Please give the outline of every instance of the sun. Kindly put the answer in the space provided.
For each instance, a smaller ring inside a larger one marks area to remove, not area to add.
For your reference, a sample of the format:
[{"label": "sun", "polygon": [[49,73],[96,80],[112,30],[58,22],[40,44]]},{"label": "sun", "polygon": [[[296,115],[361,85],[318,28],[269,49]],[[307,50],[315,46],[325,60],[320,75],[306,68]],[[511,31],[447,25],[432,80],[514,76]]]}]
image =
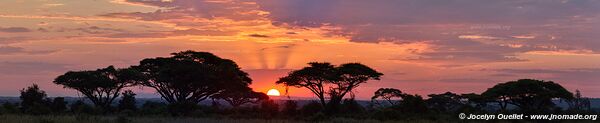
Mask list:
[{"label": "sun", "polygon": [[267,93],[267,95],[272,96],[280,96],[280,92],[276,89],[270,89]]}]

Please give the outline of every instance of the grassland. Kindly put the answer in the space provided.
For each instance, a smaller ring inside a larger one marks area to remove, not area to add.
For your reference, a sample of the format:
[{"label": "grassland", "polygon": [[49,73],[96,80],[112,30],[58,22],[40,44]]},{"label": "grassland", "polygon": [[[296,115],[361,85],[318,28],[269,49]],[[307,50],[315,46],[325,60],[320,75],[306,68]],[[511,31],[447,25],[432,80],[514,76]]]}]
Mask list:
[{"label": "grassland", "polygon": [[204,118],[186,118],[164,117],[129,117],[107,116],[98,116],[80,115],[76,116],[70,115],[45,115],[41,116],[25,115],[0,115],[0,123],[304,123],[308,122],[331,123],[405,123],[434,123],[431,121],[420,120],[410,121],[390,121],[368,120],[360,120],[344,118],[336,118],[328,120],[320,121],[306,121],[296,120],[274,119],[248,119]]}]

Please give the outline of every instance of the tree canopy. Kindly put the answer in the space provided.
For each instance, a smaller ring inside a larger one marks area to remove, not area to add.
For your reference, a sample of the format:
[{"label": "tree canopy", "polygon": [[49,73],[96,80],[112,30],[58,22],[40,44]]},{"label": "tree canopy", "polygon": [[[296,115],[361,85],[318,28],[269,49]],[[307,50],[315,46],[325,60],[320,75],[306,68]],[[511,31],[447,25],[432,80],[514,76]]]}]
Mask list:
[{"label": "tree canopy", "polygon": [[77,90],[84,95],[89,99],[97,106],[102,108],[106,110],[110,110],[110,104],[118,97],[120,93],[123,88],[133,86],[137,84],[141,79],[137,72],[131,69],[117,69],[112,66],[108,67],[89,71],[70,71],[64,74],[57,77],[54,81],[55,84],[63,85],[64,88],[68,88]]},{"label": "tree canopy", "polygon": [[400,90],[393,88],[381,88],[374,92],[374,96],[371,97],[372,102],[376,103],[380,105],[384,105],[382,104],[380,104],[378,100],[377,102],[377,99],[382,99],[386,101],[391,105],[395,105],[398,104],[399,101],[394,101],[394,98],[398,98],[395,100],[399,100],[402,98],[403,94]]},{"label": "tree canopy", "polygon": [[554,106],[552,99],[566,99],[568,100],[573,99],[573,94],[564,88],[560,85],[551,81],[547,81],[530,79],[521,79],[516,81],[510,81],[505,83],[501,83],[496,85],[482,93],[482,97],[483,96],[487,98],[492,99],[500,105],[502,110],[506,110],[508,104],[514,105],[524,111],[542,110],[546,110]]},{"label": "tree canopy", "polygon": [[[214,95],[224,91],[228,88],[246,87],[253,81],[249,78],[247,73],[241,70],[236,63],[231,60],[221,58],[208,52],[182,51],[184,52],[172,53],[172,57],[166,57],[150,58],[142,60],[138,66],[133,66],[131,67],[141,72],[146,79],[141,83],[142,85],[153,88],[160,94],[163,99],[170,103],[174,110],[182,110],[180,111],[172,111],[172,113],[185,113],[190,108],[189,105],[193,105]],[[181,114],[173,114],[177,115]]]},{"label": "tree canopy", "polygon": [[249,103],[257,103],[260,101],[267,100],[270,98],[265,93],[252,91],[252,89],[248,87],[242,87],[244,88],[234,89],[228,89],[220,93],[213,95],[212,98],[216,99],[220,99],[224,100],[229,103],[232,107],[236,108],[244,104]]},{"label": "tree canopy", "polygon": [[[369,80],[379,80],[379,78],[382,74],[369,67],[359,63],[348,63],[337,66],[328,63],[310,62],[308,67],[305,67],[299,70],[295,70],[291,72],[286,76],[279,79],[276,83],[299,88],[306,88],[318,97],[322,106],[325,107],[327,112],[336,112],[344,96],[349,93],[361,84],[365,83]],[[329,101],[326,101],[327,94],[329,97]]]}]

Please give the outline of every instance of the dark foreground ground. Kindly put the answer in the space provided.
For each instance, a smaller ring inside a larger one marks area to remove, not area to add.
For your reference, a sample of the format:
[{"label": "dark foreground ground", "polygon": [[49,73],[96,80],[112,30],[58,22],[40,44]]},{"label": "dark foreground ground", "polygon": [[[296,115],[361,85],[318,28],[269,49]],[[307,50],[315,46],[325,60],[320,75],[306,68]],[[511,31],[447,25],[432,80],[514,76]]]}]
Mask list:
[{"label": "dark foreground ground", "polygon": [[[323,123],[434,123],[438,121],[422,120],[401,120],[391,121],[369,120],[361,120],[346,118],[335,118],[327,120],[319,121],[306,121],[296,120],[274,119],[236,119],[202,118],[186,118],[164,117],[129,117],[107,116],[90,116],[86,115],[74,116],[57,116],[47,115],[43,116],[21,115],[0,115],[0,123],[310,123],[314,122]],[[519,123],[523,122],[528,123],[531,121],[470,121],[462,120],[460,121],[449,121],[447,122],[468,123],[491,122],[496,123]],[[553,123],[569,123],[573,122],[578,123],[594,123],[594,121],[550,121]],[[540,121],[534,121],[530,123],[536,123]],[[540,122],[549,122],[547,121],[542,121]]]},{"label": "dark foreground ground", "polygon": [[400,121],[390,121],[368,120],[359,120],[344,118],[336,118],[324,121],[305,121],[295,120],[273,119],[228,119],[206,118],[185,118],[163,117],[130,117],[102,116],[42,116],[20,115],[0,115],[0,123],[305,123],[309,122],[332,123],[433,123],[433,121],[422,120]]}]

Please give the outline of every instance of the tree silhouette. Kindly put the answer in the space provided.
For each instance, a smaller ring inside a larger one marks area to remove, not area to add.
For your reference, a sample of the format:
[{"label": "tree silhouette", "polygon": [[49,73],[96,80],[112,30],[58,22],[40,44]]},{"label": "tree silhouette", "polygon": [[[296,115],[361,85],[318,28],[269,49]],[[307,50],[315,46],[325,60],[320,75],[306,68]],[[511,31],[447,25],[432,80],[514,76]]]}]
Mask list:
[{"label": "tree silhouette", "polygon": [[560,85],[551,81],[547,81],[530,79],[520,79],[520,80],[503,83],[498,84],[482,93],[482,96],[492,99],[500,105],[502,111],[506,111],[506,109],[508,104],[514,105],[526,112],[530,112],[534,111],[539,112],[547,111],[555,105],[551,100],[556,98],[561,99],[566,99],[568,100],[573,99],[573,94],[565,89]]},{"label": "tree silhouette", "polygon": [[470,108],[475,111],[483,111],[485,107],[489,106],[488,105],[488,102],[493,102],[489,100],[494,100],[485,97],[478,94],[472,93],[468,93],[466,94],[461,94],[461,100],[466,107],[467,105],[467,108]]},{"label": "tree silhouette", "polygon": [[[401,114],[406,114],[412,116],[418,114],[422,114],[428,111],[427,105],[424,99],[419,95],[413,95],[404,93],[397,89],[391,88],[381,88],[374,92],[374,96],[371,98],[373,102],[379,105],[382,112],[376,112],[376,114],[381,113],[386,114],[383,116],[389,116],[396,113]],[[380,103],[376,100],[384,100],[391,105],[387,106]]]},{"label": "tree silhouette", "polygon": [[[380,98],[386,101],[391,105],[396,105],[398,104],[400,99],[402,98],[403,94],[400,90],[393,88],[381,88],[374,92],[374,96],[371,97],[371,101],[383,107],[384,105],[380,103],[376,100]],[[397,98],[398,101],[394,101],[393,98]]]},{"label": "tree silhouette", "polygon": [[591,110],[591,103],[589,98],[585,97],[582,96],[579,90],[576,90],[576,93],[574,99],[570,100],[567,100],[567,102],[569,105],[569,110],[576,111],[576,112],[587,111]]},{"label": "tree silhouette", "polygon": [[173,115],[184,115],[192,111],[194,107],[197,103],[210,97],[215,94],[222,92],[228,88],[244,87],[251,83],[251,80],[246,72],[241,71],[237,64],[231,60],[227,59],[223,59],[208,52],[182,51],[184,52],[172,53],[172,57],[166,57],[150,58],[142,60],[138,66],[131,67],[138,70],[147,78],[142,84],[155,89],[169,104],[170,110]]},{"label": "tree silhouette", "polygon": [[264,100],[268,100],[269,98],[267,95],[261,92],[256,92],[252,91],[252,89],[248,87],[241,87],[243,88],[235,89],[227,89],[224,91],[220,93],[213,95],[212,98],[216,99],[220,99],[224,100],[230,104],[234,109],[236,109],[240,106],[247,103],[257,103],[260,101]]},{"label": "tree silhouette", "polygon": [[130,110],[131,111],[136,111],[137,109],[136,104],[136,100],[135,95],[136,95],[133,91],[129,90],[127,90],[122,93],[122,95],[123,95],[121,100],[119,102],[118,107],[120,111]]},{"label": "tree silhouette", "polygon": [[[337,67],[329,63],[310,62],[309,67],[305,67],[299,70],[292,71],[286,76],[279,79],[276,83],[300,88],[307,88],[318,97],[321,104],[326,109],[327,113],[333,113],[337,112],[339,106],[344,96],[363,83],[365,83],[369,80],[379,80],[379,78],[382,74],[364,65],[357,63],[351,63],[343,64]],[[329,95],[329,102],[327,102],[325,98],[326,94]]]},{"label": "tree silhouette", "polygon": [[288,86],[299,87],[297,88],[303,87],[308,89],[319,98],[320,103],[322,107],[326,107],[327,103],[325,99],[326,93],[325,87],[324,87],[327,83],[331,83],[331,81],[336,81],[339,79],[335,72],[335,67],[329,63],[325,63],[311,62],[309,67],[304,68],[290,72],[287,76],[281,78],[275,83],[282,84]]},{"label": "tree silhouette", "polygon": [[336,67],[336,76],[339,76],[340,79],[337,81],[331,81],[334,86],[330,88],[329,92],[330,98],[330,102],[328,103],[330,110],[334,113],[339,110],[339,106],[343,98],[346,94],[350,93],[361,84],[366,82],[370,80],[380,80],[379,76],[384,75],[365,65],[358,63],[346,63]]},{"label": "tree silhouette", "polygon": [[402,101],[400,101],[400,103],[391,107],[393,109],[399,110],[400,111],[404,113],[415,114],[421,114],[427,112],[427,106],[424,99],[419,95],[403,94],[402,95]]},{"label": "tree silhouette", "polygon": [[110,111],[110,105],[119,95],[122,89],[126,87],[134,86],[141,79],[137,72],[131,69],[116,69],[112,66],[92,71],[70,71],[56,78],[54,81],[55,84],[63,85],[64,88],[69,88],[74,89],[80,92],[93,102],[96,106],[101,108],[105,111]]},{"label": "tree silhouette", "polygon": [[44,91],[40,90],[39,86],[37,84],[33,84],[33,85],[26,88],[24,88],[20,91],[21,95],[20,94],[21,104],[21,110],[26,113],[33,114],[46,114],[50,112],[50,110],[47,106],[49,102],[46,99],[46,94]]},{"label": "tree silhouette", "polygon": [[432,94],[428,95],[430,98],[426,100],[426,102],[429,108],[435,110],[433,111],[442,112],[454,112],[461,108],[465,105],[461,100],[463,99],[463,97],[457,94],[450,92],[445,92],[447,93],[437,94]]}]

